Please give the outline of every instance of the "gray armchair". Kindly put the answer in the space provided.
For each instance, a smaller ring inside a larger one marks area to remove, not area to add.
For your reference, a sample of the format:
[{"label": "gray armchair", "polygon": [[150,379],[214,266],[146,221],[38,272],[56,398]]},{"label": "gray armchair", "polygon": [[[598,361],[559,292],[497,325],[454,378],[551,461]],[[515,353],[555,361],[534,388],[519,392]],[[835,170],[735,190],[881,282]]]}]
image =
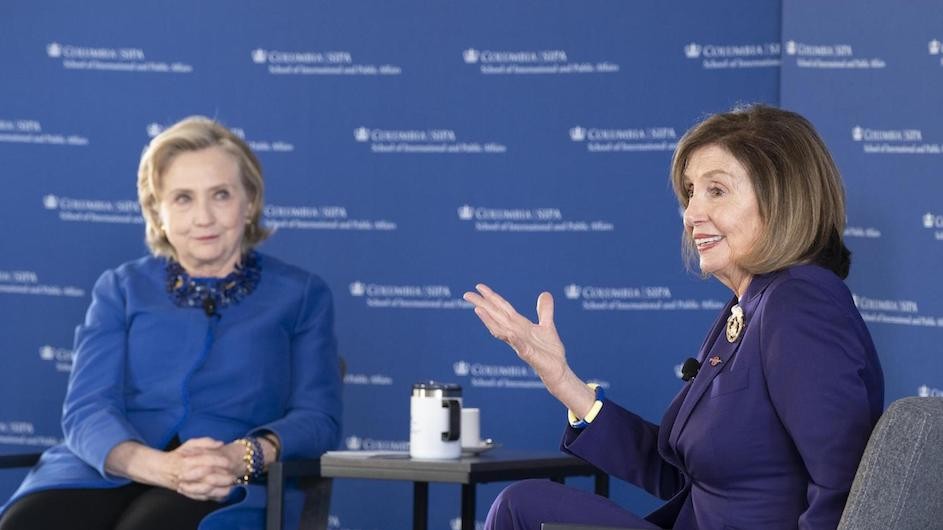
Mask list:
[{"label": "gray armchair", "polygon": [[883,414],[871,436],[856,474],[838,529],[843,530],[884,530],[893,528],[897,530],[943,528],[943,503],[940,496],[943,491],[943,397],[911,397],[895,401]]},{"label": "gray armchair", "polygon": [[[943,398],[931,397],[910,397],[894,401],[883,414],[871,435],[859,466],[837,530],[912,530],[943,529],[943,502],[940,497],[943,490]],[[631,530],[611,527],[549,523],[544,523],[541,530]]]}]

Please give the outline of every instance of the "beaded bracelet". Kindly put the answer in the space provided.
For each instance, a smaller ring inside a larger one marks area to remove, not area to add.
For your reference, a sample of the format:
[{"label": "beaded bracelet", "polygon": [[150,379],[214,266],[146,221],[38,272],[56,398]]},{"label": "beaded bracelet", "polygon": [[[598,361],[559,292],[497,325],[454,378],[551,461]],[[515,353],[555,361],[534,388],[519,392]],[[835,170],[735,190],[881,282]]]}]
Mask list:
[{"label": "beaded bracelet", "polygon": [[248,484],[250,481],[260,479],[263,473],[264,461],[264,454],[259,440],[255,437],[247,437],[236,440],[243,445],[245,449],[243,460],[245,464],[245,471],[243,476],[237,478],[237,482],[241,484]]}]

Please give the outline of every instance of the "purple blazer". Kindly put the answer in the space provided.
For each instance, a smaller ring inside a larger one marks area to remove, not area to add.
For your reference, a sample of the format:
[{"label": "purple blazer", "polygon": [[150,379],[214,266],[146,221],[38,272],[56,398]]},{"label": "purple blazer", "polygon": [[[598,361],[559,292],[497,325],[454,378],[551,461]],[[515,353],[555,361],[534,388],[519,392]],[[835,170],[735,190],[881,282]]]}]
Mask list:
[{"label": "purple blazer", "polygon": [[836,529],[861,455],[883,408],[883,375],[872,340],[844,282],[832,272],[814,265],[801,265],[753,278],[740,304],[745,314],[745,327],[735,343],[728,342],[723,329],[736,299],[730,301],[714,324],[699,352],[700,373],[676,395],[659,425],[653,424],[607,400],[596,419],[582,431],[567,427],[561,448],[668,501],[645,519],[665,529]]}]

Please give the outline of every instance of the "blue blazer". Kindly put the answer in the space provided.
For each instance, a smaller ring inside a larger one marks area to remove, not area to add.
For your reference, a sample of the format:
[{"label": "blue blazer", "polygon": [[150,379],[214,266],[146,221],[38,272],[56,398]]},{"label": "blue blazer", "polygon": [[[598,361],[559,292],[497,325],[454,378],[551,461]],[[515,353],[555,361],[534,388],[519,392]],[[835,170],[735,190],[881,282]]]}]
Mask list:
[{"label": "blue blazer", "polygon": [[[259,253],[260,279],[254,291],[239,303],[219,309],[220,318],[208,318],[202,309],[175,306],[166,289],[166,260],[148,256],[105,272],[96,283],[84,323],[76,329],[74,364],[63,408],[64,443],[48,449],[4,508],[26,494],[42,490],[68,488],[110,488],[128,484],[129,480],[107,474],[104,467],[107,455],[114,446],[130,439],[162,450],[176,435],[181,441],[206,436],[228,442],[264,429],[276,433],[282,442],[282,459],[314,458],[337,446],[340,437],[341,387],[333,323],[333,308],[330,290],[319,277]],[[236,487],[229,505],[206,517],[200,526],[200,530],[263,528],[265,493],[263,485]],[[287,520],[296,526],[303,500],[297,489],[286,497]]]},{"label": "blue blazer", "polygon": [[728,343],[723,329],[735,299],[726,305],[699,352],[700,371],[674,398],[659,426],[651,423],[609,401],[605,403],[596,419],[584,430],[566,429],[561,448],[668,501],[645,519],[665,529],[836,529],[861,455],[883,407],[883,376],[872,340],[844,282],[833,273],[814,265],[801,265],[753,278],[740,303],[745,313],[745,327],[737,341]]}]

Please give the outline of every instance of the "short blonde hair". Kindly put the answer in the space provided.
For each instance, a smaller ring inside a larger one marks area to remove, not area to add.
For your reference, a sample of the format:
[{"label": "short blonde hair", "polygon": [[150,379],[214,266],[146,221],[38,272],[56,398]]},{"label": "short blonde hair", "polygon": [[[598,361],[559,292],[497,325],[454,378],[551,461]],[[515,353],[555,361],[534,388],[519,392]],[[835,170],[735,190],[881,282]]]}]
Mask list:
[{"label": "short blonde hair", "polygon": [[264,184],[261,166],[256,156],[242,139],[218,122],[203,116],[192,116],[181,120],[153,138],[142,154],[139,166],[137,183],[139,204],[146,222],[146,242],[153,255],[177,258],[174,249],[162,230],[158,208],[163,175],[176,156],[185,152],[197,151],[213,147],[220,147],[235,159],[239,167],[241,180],[249,201],[249,217],[242,240],[242,252],[248,252],[271,233],[261,223],[264,195]]},{"label": "short blonde hair", "polygon": [[[796,113],[764,105],[751,105],[711,116],[688,131],[681,139],[674,154],[671,167],[671,179],[674,191],[682,207],[687,207],[689,200],[684,180],[684,173],[691,155],[700,148],[712,145],[723,147],[745,167],[755,191],[764,228],[750,253],[737,264],[752,274],[763,274],[801,263],[818,263],[845,278],[850,266],[850,253],[841,241],[845,223],[845,199],[841,176],[827,148],[809,121]],[[685,229],[683,243],[684,253],[689,266],[696,257],[696,249],[689,233]]]}]

